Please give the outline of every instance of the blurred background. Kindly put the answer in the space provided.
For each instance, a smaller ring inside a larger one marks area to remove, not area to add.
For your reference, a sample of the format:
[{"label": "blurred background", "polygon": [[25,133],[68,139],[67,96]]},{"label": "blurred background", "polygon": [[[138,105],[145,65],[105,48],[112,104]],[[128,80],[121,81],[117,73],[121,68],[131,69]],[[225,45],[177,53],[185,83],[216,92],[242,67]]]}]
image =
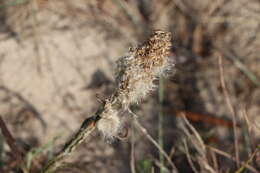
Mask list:
[{"label": "blurred background", "polygon": [[[102,0],[0,0],[0,114],[23,154],[23,160],[30,173],[38,172],[41,168],[62,146],[80,126],[82,121],[93,114],[100,104],[97,97],[106,98],[113,93],[115,86],[114,78],[115,62],[119,57],[127,54],[129,48],[147,39],[152,30],[157,29],[173,32],[171,56],[175,64],[172,73],[155,92],[142,102],[132,108],[139,118],[142,125],[153,138],[165,151],[180,173],[203,172],[213,172],[218,173],[235,172],[239,173],[260,172],[260,22],[260,0],[254,0]],[[172,172],[173,168],[146,136],[130,122],[128,136],[122,140],[117,139],[109,143],[96,131],[66,160],[66,166],[56,172],[63,173],[131,173]],[[0,173],[21,172],[20,166],[6,142],[3,132],[0,136]],[[186,115],[187,122],[182,115]]]}]

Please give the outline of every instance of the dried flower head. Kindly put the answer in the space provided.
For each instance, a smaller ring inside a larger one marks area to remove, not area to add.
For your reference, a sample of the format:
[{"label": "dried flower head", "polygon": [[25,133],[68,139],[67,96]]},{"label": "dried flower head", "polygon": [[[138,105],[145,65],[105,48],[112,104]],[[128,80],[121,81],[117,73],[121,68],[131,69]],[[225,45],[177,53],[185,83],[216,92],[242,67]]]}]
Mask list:
[{"label": "dried flower head", "polygon": [[166,72],[169,68],[171,63],[170,62],[168,56],[171,45],[171,33],[162,31],[155,31],[148,40],[136,48],[131,48],[128,56],[123,57],[118,60],[117,76],[116,80],[118,84],[119,90],[119,94],[125,104],[135,103],[146,96],[149,92],[155,88],[153,81],[158,77]]},{"label": "dried flower head", "polygon": [[167,70],[169,70],[172,64],[170,62],[168,56],[171,45],[171,35],[169,32],[159,31],[154,31],[150,38],[145,42],[139,46],[135,48],[131,48],[128,55],[119,59],[117,62],[117,67],[116,80],[118,87],[114,95],[107,99],[104,108],[104,110],[99,121],[97,125],[98,129],[103,133],[105,137],[110,138],[117,136],[121,128],[121,117],[119,116],[120,112],[127,109],[131,103],[136,103],[143,98],[147,96],[148,93],[156,87],[153,81],[159,77],[159,76],[164,75]]}]

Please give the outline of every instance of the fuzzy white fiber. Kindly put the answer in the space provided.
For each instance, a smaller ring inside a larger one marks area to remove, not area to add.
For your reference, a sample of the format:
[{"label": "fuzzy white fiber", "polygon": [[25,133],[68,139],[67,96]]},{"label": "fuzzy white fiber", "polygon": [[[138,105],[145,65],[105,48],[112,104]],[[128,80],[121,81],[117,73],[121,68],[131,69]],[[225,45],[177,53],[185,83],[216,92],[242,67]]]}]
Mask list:
[{"label": "fuzzy white fiber", "polygon": [[[102,119],[100,119],[97,125],[98,130],[103,134],[105,138],[110,139],[111,139],[118,135],[119,131],[121,127],[120,119],[117,115],[116,112],[112,111],[110,112],[105,113]],[[112,113],[114,112],[114,114]]]}]

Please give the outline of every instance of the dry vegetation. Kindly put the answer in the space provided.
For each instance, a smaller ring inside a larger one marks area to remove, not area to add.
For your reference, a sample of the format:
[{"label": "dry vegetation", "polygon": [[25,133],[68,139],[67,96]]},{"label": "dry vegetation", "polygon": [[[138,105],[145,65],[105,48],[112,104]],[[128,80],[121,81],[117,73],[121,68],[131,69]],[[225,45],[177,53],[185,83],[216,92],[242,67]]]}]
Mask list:
[{"label": "dry vegetation", "polygon": [[[162,78],[154,83],[160,87],[147,98],[132,106],[130,112],[123,112],[124,116],[122,134],[118,134],[112,141],[96,130],[66,158],[58,161],[62,165],[54,172],[65,173],[108,172],[121,173],[182,172],[239,173],[260,172],[260,15],[260,0],[192,0],[72,0],[0,0],[0,129],[0,173],[40,172],[49,160],[53,159],[78,129],[83,121],[94,113],[104,101],[112,95],[117,87],[118,81],[114,81],[115,63],[118,58],[125,55],[130,47],[147,39],[154,28],[172,32],[172,46],[169,56],[175,66],[167,79]],[[91,127],[96,124],[90,123]]]}]

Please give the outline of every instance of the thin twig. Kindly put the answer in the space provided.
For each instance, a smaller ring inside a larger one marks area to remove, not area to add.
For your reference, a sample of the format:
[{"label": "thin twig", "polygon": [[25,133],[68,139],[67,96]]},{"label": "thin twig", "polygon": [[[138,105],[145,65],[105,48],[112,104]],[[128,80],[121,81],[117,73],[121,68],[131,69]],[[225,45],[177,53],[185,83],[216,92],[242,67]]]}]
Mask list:
[{"label": "thin twig", "polygon": [[176,151],[173,145],[172,147],[168,155],[169,155],[170,158],[172,158]]},{"label": "thin twig", "polygon": [[214,168],[216,171],[217,172],[221,172],[219,170],[218,161],[216,155],[217,154],[212,151],[210,151],[211,157],[212,157],[212,161],[214,166]]},{"label": "thin twig", "polygon": [[253,127],[260,132],[260,125],[256,122],[251,119],[251,117],[249,117],[249,116],[246,109],[244,109],[243,112],[245,119],[248,125],[249,131],[252,132]]},{"label": "thin twig", "polygon": [[242,171],[246,168],[245,165],[248,165],[253,159],[257,153],[258,152],[258,148],[255,149],[255,150],[251,155],[247,161],[243,163],[241,167],[235,172],[237,173],[239,173],[244,172]]},{"label": "thin twig", "polygon": [[253,124],[249,118],[248,114],[247,113],[246,108],[243,108],[242,113],[245,120],[245,124],[246,128],[245,126],[246,129],[245,130],[247,134],[244,135],[245,137],[246,144],[248,145],[247,149],[249,154],[250,152],[251,154],[252,150],[251,148],[254,148],[256,146],[256,142],[254,138],[253,127],[254,127]]},{"label": "thin twig", "polygon": [[182,129],[188,137],[190,141],[194,146],[199,154],[198,161],[199,159],[200,167],[205,169],[212,173],[216,173],[216,172],[209,164],[209,162],[207,158],[207,154],[206,147],[200,135],[197,131],[187,119],[184,113],[182,116],[182,117],[185,124],[182,125]]},{"label": "thin twig", "polygon": [[187,141],[184,139],[183,141],[186,154],[188,162],[189,162],[189,164],[194,172],[196,173],[200,173],[199,172],[196,168],[191,158],[189,150],[187,145]]},{"label": "thin twig", "polygon": [[[139,21],[143,18],[142,17],[141,15],[132,15],[132,13],[129,9],[129,7],[126,7],[127,5],[128,4],[123,1],[117,0],[112,0],[112,4],[113,3],[118,6],[121,11],[122,9],[122,11],[126,16],[132,23],[133,24],[136,26],[140,25],[141,22]],[[134,11],[138,13],[134,13],[137,14],[139,13],[136,11]]]},{"label": "thin twig", "polygon": [[164,172],[168,173],[172,172],[164,165],[166,164],[162,165],[161,162],[157,159],[153,159],[154,164],[161,169],[162,168]]},{"label": "thin twig", "polygon": [[28,173],[28,170],[24,167],[23,162],[23,153],[20,149],[19,146],[17,146],[16,142],[11,133],[8,129],[3,119],[2,118],[1,114],[0,117],[0,128],[3,135],[9,147],[10,147],[12,156],[16,159],[15,165],[13,166],[20,165],[21,170],[25,173]]},{"label": "thin twig", "polygon": [[[133,132],[131,135],[131,154],[130,161],[131,173],[136,173],[135,164],[135,137]],[[134,131],[134,128],[131,130]]]},{"label": "thin twig", "polygon": [[155,173],[155,169],[153,165],[152,168],[151,173]]},{"label": "thin twig", "polygon": [[99,110],[97,111],[95,115],[91,117],[86,119],[82,124],[81,127],[71,140],[66,144],[65,145],[63,149],[51,160],[47,163],[47,165],[43,168],[41,172],[44,173],[48,173],[52,172],[62,165],[61,160],[68,156],[74,151],[76,147],[84,141],[93,131],[97,122],[101,117],[100,116],[104,109],[105,108],[101,106]]},{"label": "thin twig", "polygon": [[[227,158],[232,160],[236,162],[236,158],[229,154],[225,152],[211,146],[207,145],[207,149],[208,148],[214,152]],[[245,167],[254,173],[258,173],[260,172],[253,167],[244,162],[241,162],[244,166]]]},{"label": "thin twig", "polygon": [[35,49],[36,56],[35,56],[37,65],[36,63],[37,72],[41,75],[42,75],[41,60],[42,58],[40,52],[40,47],[39,43],[40,39],[39,34],[39,26],[38,28],[39,21],[37,15],[37,7],[39,6],[38,1],[39,0],[35,0],[33,1],[32,2],[30,8],[31,13],[33,18],[31,19],[33,19],[32,26],[33,34],[33,38]]},{"label": "thin twig", "polygon": [[7,143],[11,150],[11,153],[15,159],[16,158],[21,164],[22,162],[22,152],[21,152],[16,144],[16,142],[12,135],[8,129],[3,119],[2,118],[1,114],[0,117],[0,128],[5,139]]},{"label": "thin twig", "polygon": [[198,141],[199,146],[201,154],[204,155],[205,151],[206,153],[206,148],[202,138],[201,137],[197,131],[191,124],[187,119],[185,115],[184,113],[182,117],[185,123],[194,134]]},{"label": "thin twig", "polygon": [[[163,128],[163,116],[164,116],[163,112],[163,108],[164,92],[164,78],[162,77],[160,77],[159,82],[159,92],[158,90],[159,98],[159,107],[158,124],[158,142],[162,149],[163,147],[164,149],[163,136],[164,135]],[[159,153],[159,157],[161,164],[159,164],[163,166],[163,167],[160,167],[160,173],[164,173],[164,169],[163,169],[164,165],[164,160],[163,156],[160,151]]]},{"label": "thin twig", "polygon": [[245,65],[239,60],[240,59],[235,56],[237,55],[233,55],[230,51],[229,53],[224,47],[226,46],[224,44],[223,48],[221,47],[216,47],[222,54],[223,52],[224,57],[232,61],[237,68],[254,84],[258,87],[260,87],[260,79]]},{"label": "thin twig", "polygon": [[235,152],[236,164],[238,168],[240,164],[239,153],[238,142],[237,125],[235,111],[230,99],[230,97],[225,83],[224,76],[224,72],[223,67],[222,58],[219,54],[218,59],[219,64],[220,78],[221,86],[223,90],[225,101],[231,113],[232,117],[233,126],[234,140],[234,144]]},{"label": "thin twig", "polygon": [[154,140],[144,127],[140,124],[137,118],[137,115],[130,110],[129,111],[134,117],[134,122],[135,124],[145,136],[162,154],[166,159],[173,169],[173,172],[176,173],[178,172],[177,168],[174,163],[173,163],[171,159],[167,154],[156,141],[157,140]]}]

